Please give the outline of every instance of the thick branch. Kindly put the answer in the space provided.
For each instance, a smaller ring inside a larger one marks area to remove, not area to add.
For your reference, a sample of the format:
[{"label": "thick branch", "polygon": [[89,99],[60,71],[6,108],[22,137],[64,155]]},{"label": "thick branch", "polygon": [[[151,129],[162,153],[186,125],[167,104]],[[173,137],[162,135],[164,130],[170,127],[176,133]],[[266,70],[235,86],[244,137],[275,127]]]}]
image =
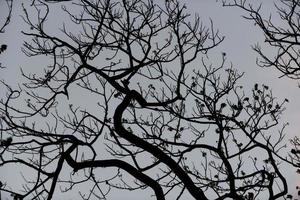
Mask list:
[{"label": "thick branch", "polygon": [[196,199],[202,200],[206,200],[207,199],[202,190],[195,186],[194,182],[192,180],[184,170],[171,158],[164,152],[157,147],[156,147],[152,145],[140,138],[132,134],[128,131],[122,126],[122,117],[123,113],[133,98],[132,94],[131,93],[126,95],[123,101],[116,109],[114,116],[114,124],[116,133],[128,141],[150,153],[157,158],[162,162],[168,166],[180,179],[191,195]]},{"label": "thick branch", "polygon": [[158,183],[148,176],[144,174],[129,164],[121,160],[113,159],[105,160],[87,161],[81,162],[77,162],[69,155],[71,154],[66,154],[66,160],[69,165],[75,170],[73,171],[77,171],[81,169],[95,167],[117,167],[124,170],[137,179],[145,184],[149,186],[154,190],[157,200],[165,200],[164,194],[162,189],[160,185]]}]

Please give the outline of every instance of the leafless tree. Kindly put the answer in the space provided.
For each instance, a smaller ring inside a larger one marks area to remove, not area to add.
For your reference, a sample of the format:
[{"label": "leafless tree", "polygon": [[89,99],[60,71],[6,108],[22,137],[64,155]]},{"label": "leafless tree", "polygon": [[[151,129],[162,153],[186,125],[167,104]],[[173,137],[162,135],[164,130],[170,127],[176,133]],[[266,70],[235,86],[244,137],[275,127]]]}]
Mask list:
[{"label": "leafless tree", "polygon": [[[27,79],[19,88],[15,89],[4,83],[8,91],[7,96],[1,100],[1,128],[0,167],[12,165],[20,165],[34,172],[34,176],[24,176],[25,183],[22,191],[16,191],[9,181],[2,182],[1,191],[11,193],[15,199],[52,199],[55,193],[78,191],[82,199],[108,199],[111,192],[118,190],[137,190],[152,189],[155,199],[224,199],[249,200],[258,198],[269,199],[281,199],[287,192],[287,182],[279,167],[280,161],[278,154],[283,147],[284,128],[278,133],[273,129],[278,123],[286,101],[276,102],[268,86],[253,84],[253,89],[247,93],[238,82],[242,75],[227,64],[225,52],[214,60],[217,64],[210,63],[208,54],[209,50],[216,47],[223,39],[213,25],[205,26],[198,16],[191,17],[186,7],[175,0],[168,1],[140,0],[95,0],[65,1],[61,6],[62,11],[69,17],[72,22],[63,24],[59,31],[53,31],[51,21],[57,11],[58,1],[34,0],[29,7],[24,5],[24,20],[28,25],[28,30],[23,32],[26,37],[22,51],[33,60],[37,56],[45,66],[32,69],[28,67],[22,69],[22,75]],[[82,190],[81,185],[89,185],[89,190]]]},{"label": "leafless tree", "polygon": [[[258,6],[253,5],[253,2],[246,0],[237,1],[237,0],[230,1],[224,0],[222,5],[229,6],[238,7],[245,11],[246,11],[245,18],[254,22],[264,34],[265,40],[266,48],[271,47],[267,50],[262,48],[259,43],[252,48],[258,53],[259,57],[257,61],[258,65],[262,67],[274,67],[282,73],[282,77],[287,77],[291,79],[300,80],[300,41],[299,43],[300,35],[300,0],[281,0],[275,1],[276,14],[272,13],[267,17],[262,11],[264,5],[263,3]],[[300,142],[298,136],[290,140],[293,148],[289,157],[288,162],[297,167],[298,167],[297,173],[300,173],[299,169],[300,165]],[[269,53],[273,51],[273,55]],[[299,190],[299,186],[297,186],[297,190]]]},{"label": "leafless tree", "polygon": [[300,33],[299,35],[300,27],[300,2],[297,0],[281,0],[275,1],[276,16],[271,14],[267,18],[261,11],[263,3],[259,6],[254,6],[251,1],[246,0],[236,1],[238,0],[231,1],[227,1],[223,1],[225,6],[236,6],[246,11],[250,15],[245,15],[246,19],[253,20],[256,25],[263,31],[265,38],[265,43],[272,47],[271,51],[274,51],[275,55],[271,55],[261,48],[259,44],[255,45],[253,49],[258,53],[261,59],[258,60],[258,65],[264,67],[274,67],[278,69],[283,75],[281,76],[286,76],[292,79],[300,79],[300,67],[299,63],[300,59],[299,48],[300,43],[299,41]]}]

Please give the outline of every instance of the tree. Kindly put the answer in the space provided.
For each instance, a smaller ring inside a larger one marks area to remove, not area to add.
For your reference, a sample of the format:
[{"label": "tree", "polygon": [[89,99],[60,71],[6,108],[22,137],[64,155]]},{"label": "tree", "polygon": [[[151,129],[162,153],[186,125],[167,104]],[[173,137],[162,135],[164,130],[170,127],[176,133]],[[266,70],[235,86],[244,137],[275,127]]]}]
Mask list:
[{"label": "tree", "polygon": [[[139,0],[122,1],[96,0],[65,1],[61,8],[73,23],[67,23],[63,25],[60,32],[50,29],[51,18],[57,5],[57,1],[40,1],[34,0],[31,7],[24,6],[24,19],[30,30],[22,32],[28,37],[24,43],[23,52],[29,57],[43,59],[44,69],[23,69],[22,74],[27,80],[21,88],[15,89],[4,83],[8,90],[7,97],[2,99],[0,108],[1,118],[1,159],[0,166],[21,165],[35,172],[35,176],[24,177],[26,183],[22,191],[15,191],[7,181],[3,183],[1,190],[12,194],[15,199],[52,199],[55,192],[70,192],[85,184],[90,186],[89,190],[79,192],[82,199],[106,199],[113,190],[141,190],[151,188],[156,199],[249,199],[261,198],[278,199],[287,194],[287,181],[279,168],[280,157],[278,153],[283,147],[283,129],[275,135],[273,129],[278,123],[286,101],[277,103],[268,86],[254,84],[252,91],[246,92],[238,83],[242,75],[226,63],[226,53],[220,54],[220,64],[214,64],[209,61],[208,51],[218,46],[223,40],[212,24],[208,29],[197,15],[193,22],[184,5],[175,0],[162,2]],[[69,31],[67,26],[74,26]]]},{"label": "tree", "polygon": [[[234,0],[230,1],[223,0],[223,5],[237,7],[243,10],[248,14],[243,17],[249,20],[254,21],[254,22],[264,34],[266,46],[270,47],[274,54],[270,56],[270,51],[263,49],[259,43],[252,48],[258,53],[259,57],[257,64],[262,67],[271,67],[275,68],[281,72],[283,77],[287,77],[298,81],[300,77],[300,56],[299,49],[300,45],[299,38],[300,22],[300,17],[299,13],[300,9],[300,2],[297,0],[280,0],[275,2],[276,14],[276,21],[271,13],[268,18],[264,17],[264,13],[261,11],[263,5],[256,6],[251,2],[246,0],[238,1]],[[293,148],[290,153],[289,158],[285,160],[294,166],[298,168],[297,173],[300,173],[300,140],[298,136],[290,140],[290,141]],[[295,187],[299,191],[299,185]],[[297,195],[300,196],[300,191]]]},{"label": "tree", "polygon": [[265,18],[261,11],[262,5],[256,7],[250,2],[246,0],[238,1],[228,1],[224,0],[223,3],[226,6],[235,6],[240,8],[244,10],[248,15],[244,18],[254,21],[254,22],[264,34],[265,38],[265,43],[271,47],[274,51],[275,55],[270,55],[264,50],[263,50],[259,44],[255,45],[253,49],[258,53],[261,59],[257,62],[259,66],[264,67],[275,67],[285,76],[292,79],[300,79],[299,52],[299,30],[300,26],[299,22],[300,18],[299,14],[300,4],[298,0],[280,0],[275,3],[277,14],[276,19],[280,19],[281,21],[277,20],[275,23],[271,14],[268,18]]}]

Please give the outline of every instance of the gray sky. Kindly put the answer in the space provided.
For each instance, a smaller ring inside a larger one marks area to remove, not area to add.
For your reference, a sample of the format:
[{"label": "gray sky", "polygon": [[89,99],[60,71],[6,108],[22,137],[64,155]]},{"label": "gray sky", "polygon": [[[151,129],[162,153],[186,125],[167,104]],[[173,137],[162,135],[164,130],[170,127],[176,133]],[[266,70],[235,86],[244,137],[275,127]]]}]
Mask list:
[{"label": "gray sky", "polygon": [[[198,1],[196,0],[186,1],[189,8],[198,13],[206,19],[211,18],[214,23],[215,27],[219,29],[221,34],[225,35],[225,40],[219,47],[214,50],[218,51],[222,51],[226,52],[228,58],[238,70],[245,73],[244,77],[241,81],[241,85],[252,87],[255,82],[269,85],[272,89],[274,96],[280,99],[288,98],[290,101],[286,106],[286,110],[283,115],[281,122],[289,122],[289,125],[286,130],[287,138],[291,138],[295,136],[299,136],[300,124],[299,125],[300,113],[300,90],[297,81],[291,80],[287,78],[277,78],[282,75],[275,68],[261,68],[256,65],[257,54],[251,49],[251,45],[259,43],[264,47],[263,43],[264,39],[262,31],[260,31],[258,27],[253,25],[253,22],[247,20],[241,17],[246,14],[237,8],[226,7],[222,7],[220,2],[205,0]],[[295,168],[291,168],[285,171],[289,181],[288,184],[294,186],[290,188],[290,192],[293,191],[295,183],[300,184],[300,177],[295,173],[296,169]],[[266,1],[262,1],[263,5],[262,9],[267,16],[272,12],[274,22],[280,24],[280,20],[274,16],[274,6],[273,1],[270,0]],[[252,1],[256,3],[260,1]]]},{"label": "gray sky", "polygon": [[[284,78],[277,78],[281,75],[274,69],[269,68],[265,69],[258,67],[255,62],[257,57],[255,53],[250,47],[257,42],[262,43],[264,39],[261,31],[250,22],[241,17],[243,13],[236,8],[226,8],[222,7],[220,2],[209,0],[184,0],[187,4],[188,9],[200,15],[204,23],[208,24],[210,17],[214,23],[214,27],[220,31],[220,34],[225,36],[225,41],[222,43],[209,54],[213,62],[213,56],[221,55],[221,52],[226,52],[228,61],[232,62],[233,66],[241,72],[245,72],[245,76],[239,83],[249,89],[256,83],[263,83],[271,87],[274,95],[280,99],[288,98],[290,101],[282,118],[282,122],[289,122],[290,124],[286,130],[287,139],[299,134],[300,126],[299,120],[300,118],[300,90],[297,85],[297,82]],[[23,67],[43,64],[43,61],[32,61],[22,53],[20,49],[22,44],[23,38],[20,32],[23,28],[23,22],[20,16],[21,10],[21,1],[15,1],[12,22],[6,29],[5,34],[0,35],[0,43],[8,44],[8,48],[6,52],[0,55],[0,61],[7,69],[2,70],[0,74],[0,79],[4,79],[11,84],[15,84],[15,80],[20,80],[21,77],[19,68]],[[294,185],[299,179],[295,173],[295,169],[290,167],[286,174],[291,185]],[[0,178],[9,179],[16,176],[11,174],[12,168],[5,168],[0,170]],[[0,0],[0,18],[3,19],[7,10],[3,0]],[[119,199],[125,196],[129,199],[130,192],[112,194],[112,199]],[[268,0],[263,4],[266,11],[274,11],[272,1]],[[62,16],[56,16],[58,20]],[[4,94],[0,90],[0,96]]]}]

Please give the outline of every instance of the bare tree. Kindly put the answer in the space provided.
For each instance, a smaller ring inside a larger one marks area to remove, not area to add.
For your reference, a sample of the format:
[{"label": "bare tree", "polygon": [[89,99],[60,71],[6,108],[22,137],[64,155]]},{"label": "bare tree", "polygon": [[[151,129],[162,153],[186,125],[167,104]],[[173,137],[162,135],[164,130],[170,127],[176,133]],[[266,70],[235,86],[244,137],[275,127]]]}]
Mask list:
[{"label": "bare tree", "polygon": [[277,12],[276,20],[273,20],[274,16],[264,17],[264,15],[261,11],[262,5],[255,7],[250,1],[246,0],[236,1],[227,1],[223,1],[225,6],[236,6],[246,11],[250,15],[245,15],[245,19],[253,20],[256,25],[263,31],[265,38],[265,43],[269,45],[274,51],[276,55],[270,55],[263,50],[259,44],[255,45],[253,49],[259,54],[261,59],[257,62],[259,66],[264,67],[274,67],[278,69],[283,75],[281,76],[286,76],[292,79],[299,79],[300,77],[299,41],[300,19],[300,2],[297,0],[279,0],[275,3],[275,7]]},{"label": "bare tree", "polygon": [[[278,153],[283,147],[284,128],[276,134],[273,129],[278,123],[286,101],[277,103],[268,86],[255,84],[252,90],[247,93],[237,82],[243,76],[226,63],[226,54],[220,55],[219,64],[211,64],[207,52],[218,45],[223,39],[213,27],[213,23],[208,27],[202,24],[199,17],[191,18],[184,5],[179,4],[176,0],[162,2],[150,0],[85,0],[66,2],[60,7],[73,23],[62,24],[61,33],[50,28],[51,19],[57,11],[57,1],[34,0],[31,7],[24,6],[24,21],[28,24],[29,30],[23,32],[28,38],[24,43],[23,52],[29,57],[39,57],[45,66],[37,69],[23,68],[21,73],[27,80],[20,88],[15,89],[4,83],[8,90],[7,97],[1,100],[1,138],[0,167],[12,165],[20,165],[33,171],[36,176],[24,176],[25,184],[22,191],[15,191],[10,182],[3,182],[1,190],[12,194],[15,199],[52,199],[55,192],[71,192],[78,189],[82,199],[107,199],[113,190],[137,190],[152,189],[155,199],[234,199],[239,200],[260,198],[269,199],[278,199],[287,194],[287,181],[279,168],[280,161]],[[91,186],[87,191],[79,190],[81,185]]]},{"label": "bare tree", "polygon": [[[300,77],[300,43],[299,41],[300,37],[300,0],[281,0],[275,1],[276,16],[272,15],[272,12],[267,18],[262,11],[263,3],[258,6],[253,5],[253,2],[246,0],[237,1],[237,0],[230,1],[223,0],[223,6],[231,6],[240,8],[246,12],[245,18],[254,22],[264,34],[266,47],[271,47],[272,54],[270,54],[270,50],[263,49],[259,43],[252,48],[258,53],[259,57],[257,64],[262,67],[273,67],[277,69],[282,73],[282,77],[287,77],[298,81]],[[296,137],[291,140],[292,149],[288,159],[284,159],[294,166],[298,168],[297,173],[300,173],[299,169],[300,165],[300,142],[298,137]],[[300,196],[299,186],[295,186],[298,191],[298,195]],[[289,198],[293,198],[290,194]]]}]

